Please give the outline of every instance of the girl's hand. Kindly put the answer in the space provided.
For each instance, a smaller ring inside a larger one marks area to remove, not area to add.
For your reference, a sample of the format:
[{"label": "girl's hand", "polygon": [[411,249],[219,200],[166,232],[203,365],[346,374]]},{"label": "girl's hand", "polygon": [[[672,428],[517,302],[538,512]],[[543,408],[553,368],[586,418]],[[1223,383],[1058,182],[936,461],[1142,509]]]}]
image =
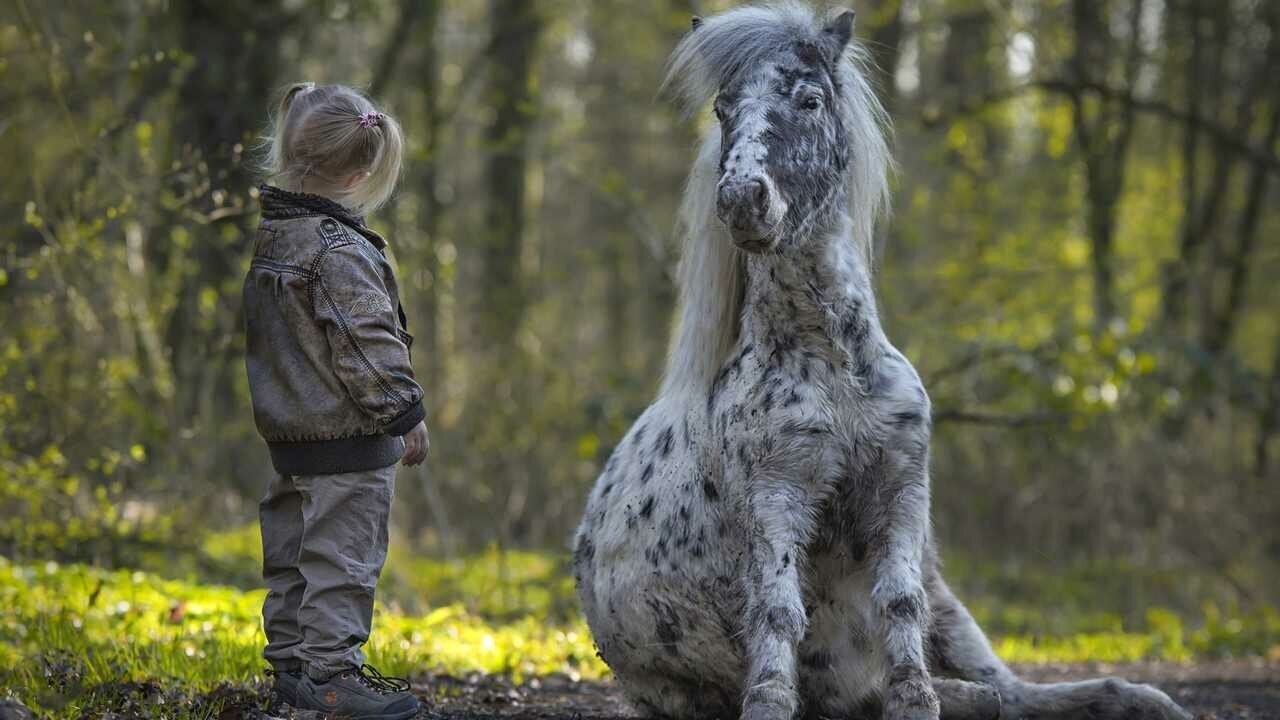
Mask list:
[{"label": "girl's hand", "polygon": [[404,436],[405,446],[405,452],[402,459],[403,464],[407,466],[415,466],[421,464],[427,456],[429,449],[429,436],[424,421],[420,423]]}]

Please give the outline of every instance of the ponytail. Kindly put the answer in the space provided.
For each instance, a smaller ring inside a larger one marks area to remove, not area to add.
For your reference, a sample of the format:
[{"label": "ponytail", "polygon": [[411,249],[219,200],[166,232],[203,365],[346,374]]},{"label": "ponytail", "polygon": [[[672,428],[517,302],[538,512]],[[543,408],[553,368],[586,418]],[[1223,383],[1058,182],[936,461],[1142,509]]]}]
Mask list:
[{"label": "ponytail", "polygon": [[[382,206],[391,197],[400,176],[405,142],[399,124],[360,92],[342,85],[317,86],[311,82],[290,84],[283,92],[271,131],[265,139],[262,171],[266,179],[293,191],[316,192],[335,199],[361,215]],[[367,175],[349,187],[345,186],[352,175],[363,172]]]}]

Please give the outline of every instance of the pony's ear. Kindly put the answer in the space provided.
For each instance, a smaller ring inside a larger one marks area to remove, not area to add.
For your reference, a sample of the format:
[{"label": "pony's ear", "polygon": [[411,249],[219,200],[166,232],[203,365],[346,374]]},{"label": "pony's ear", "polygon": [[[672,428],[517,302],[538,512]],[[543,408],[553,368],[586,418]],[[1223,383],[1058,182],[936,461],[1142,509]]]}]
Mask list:
[{"label": "pony's ear", "polygon": [[701,26],[703,22],[703,18],[699,16],[695,15],[691,17],[690,25],[691,23],[691,30],[695,31]]},{"label": "pony's ear", "polygon": [[823,37],[832,61],[840,57],[852,36],[855,17],[855,12],[850,9],[841,13],[827,24],[823,31]]}]

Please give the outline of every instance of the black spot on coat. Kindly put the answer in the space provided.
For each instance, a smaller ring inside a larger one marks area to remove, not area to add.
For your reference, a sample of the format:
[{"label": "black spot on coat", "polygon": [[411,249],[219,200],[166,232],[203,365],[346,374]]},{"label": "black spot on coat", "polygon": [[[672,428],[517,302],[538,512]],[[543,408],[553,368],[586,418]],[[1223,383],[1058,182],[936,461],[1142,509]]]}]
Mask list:
[{"label": "black spot on coat", "polygon": [[710,474],[705,474],[702,480],[702,489],[707,500],[711,502],[717,502],[719,499],[719,492],[713,479]]}]

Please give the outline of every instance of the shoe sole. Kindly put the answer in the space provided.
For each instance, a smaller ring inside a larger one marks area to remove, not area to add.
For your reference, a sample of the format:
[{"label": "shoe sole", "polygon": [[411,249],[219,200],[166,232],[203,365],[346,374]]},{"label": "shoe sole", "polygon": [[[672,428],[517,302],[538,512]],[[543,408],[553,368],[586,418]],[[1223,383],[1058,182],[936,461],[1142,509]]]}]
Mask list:
[{"label": "shoe sole", "polygon": [[297,704],[297,700],[296,696],[290,697],[284,695],[276,691],[272,691],[269,696],[267,706],[267,712],[278,712],[282,706],[286,706],[293,709]]},{"label": "shoe sole", "polygon": [[323,714],[324,720],[409,720],[417,716],[421,708],[421,704],[419,707],[408,710],[390,714],[370,715],[365,715],[355,716],[342,713],[331,712]]},{"label": "shoe sole", "polygon": [[291,704],[290,707],[300,711],[319,714],[325,720],[408,720],[418,716],[423,706],[420,700],[414,707],[392,713],[351,715],[343,712],[327,710],[322,707],[318,708],[308,707],[309,703],[305,703],[305,697],[300,695],[298,704]]}]

